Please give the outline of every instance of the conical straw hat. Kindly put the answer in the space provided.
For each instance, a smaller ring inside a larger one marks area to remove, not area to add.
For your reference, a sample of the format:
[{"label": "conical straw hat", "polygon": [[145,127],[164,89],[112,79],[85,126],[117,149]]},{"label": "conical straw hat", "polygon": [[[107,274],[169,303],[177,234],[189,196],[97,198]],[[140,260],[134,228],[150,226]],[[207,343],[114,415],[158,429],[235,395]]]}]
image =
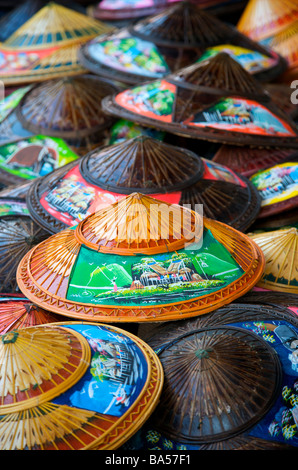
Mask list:
[{"label": "conical straw hat", "polygon": [[0,426],[1,431],[0,446],[1,450],[75,450],[96,449],[109,450],[116,449],[141,427],[153,411],[158,401],[163,385],[163,372],[157,356],[140,338],[114,327],[91,323],[66,322],[42,325],[8,333],[0,337],[0,351],[2,371],[2,396]]},{"label": "conical straw hat", "polygon": [[257,216],[260,208],[260,199],[257,190],[249,181],[238,176],[225,167],[213,163],[186,149],[171,145],[143,135],[109,146],[101,147],[89,153],[78,162],[53,171],[46,176],[35,181],[31,186],[26,198],[30,214],[35,221],[52,234],[78,223],[92,213],[136,191],[140,191],[157,199],[172,203],[189,204],[191,209],[196,210],[196,205],[202,204],[205,216],[230,225],[242,231],[250,225]]},{"label": "conical straw hat", "polygon": [[205,47],[214,44],[218,44],[233,36],[233,30],[220,21],[216,17],[201,9],[193,3],[185,1],[172,6],[159,14],[143,19],[129,26],[129,29],[132,34],[142,39],[151,41],[157,45],[173,47]]},{"label": "conical straw hat", "polygon": [[36,85],[27,92],[21,100],[17,108],[17,114],[24,127],[34,133],[42,133],[52,136],[69,138],[79,136],[84,136],[92,134],[101,130],[109,126],[111,121],[104,114],[101,110],[99,105],[102,98],[110,92],[116,89],[116,87],[100,78],[89,75],[83,75],[76,77],[72,77],[52,80]]},{"label": "conical straw hat", "polygon": [[1,371],[2,387],[1,401],[0,403],[1,415],[11,412],[19,411],[48,401],[59,395],[75,383],[86,372],[90,358],[90,349],[86,340],[76,333],[55,328],[39,329],[31,327],[5,333],[0,338]]},{"label": "conical straw hat", "polygon": [[297,275],[298,269],[298,233],[296,228],[292,227],[279,230],[251,235],[251,239],[255,241],[261,249],[264,254],[266,263],[264,273],[257,285],[266,289],[290,293],[298,294],[298,279]]},{"label": "conical straw hat", "polygon": [[[297,335],[298,320],[296,314],[283,306],[275,305],[272,299],[268,304],[261,302],[241,302],[247,295],[239,300],[206,315],[179,322],[155,325],[151,328],[144,324],[138,335],[156,351],[164,367],[165,379],[164,390],[159,405],[141,430],[124,446],[125,450],[150,450],[157,447],[163,450],[171,448],[172,452],[182,448],[186,451],[193,450],[216,450],[297,449],[297,436],[289,442],[286,432],[286,420],[281,419],[279,411],[294,408],[294,402],[290,403],[288,398],[295,387],[296,378],[293,365],[292,372],[288,375],[288,362],[282,358],[290,353],[287,335],[292,343]],[[235,349],[227,347],[227,335],[239,340]],[[238,372],[240,384],[236,392],[228,393],[230,380],[233,389]],[[250,408],[250,401],[258,388],[260,400]],[[251,361],[249,367],[244,367],[244,362],[251,356]],[[237,429],[237,422],[243,419],[243,427]],[[256,354],[251,354],[248,349],[254,345]],[[251,367],[255,360],[260,360],[259,366]],[[229,407],[224,405],[228,399],[232,399]],[[262,386],[263,380],[268,381],[268,390],[266,385]],[[242,343],[243,349],[237,353],[237,349]],[[295,425],[295,420],[291,416],[291,424]],[[221,360],[226,364],[219,367]],[[229,419],[223,419],[226,412]],[[243,370],[248,375],[242,376]],[[255,384],[250,387],[250,380]],[[243,336],[238,335],[242,330]]]},{"label": "conical straw hat", "polygon": [[42,324],[50,323],[59,321],[58,316],[35,305],[27,299],[22,296],[17,294],[14,296],[7,296],[3,293],[0,297],[0,335],[4,334],[10,331]]},{"label": "conical straw hat", "polygon": [[102,144],[105,136],[105,130],[111,125],[112,119],[102,111],[100,105],[102,98],[112,91],[119,90],[111,83],[91,75],[80,75],[75,77],[58,78],[34,85],[22,98],[15,111],[16,117],[24,130],[34,135],[40,134],[62,138],[78,155],[82,155],[94,148]]},{"label": "conical straw hat", "polygon": [[161,78],[206,57],[215,55],[220,52],[226,52],[238,60],[244,68],[260,80],[271,80],[281,74],[286,68],[286,61],[274,51],[262,46],[220,20],[214,15],[200,8],[197,4],[188,2],[180,2],[162,12],[110,33],[98,36],[83,44],[79,51],[79,60],[82,65],[94,73],[129,84],[135,84],[142,83],[147,80]]},{"label": "conical straw hat", "polygon": [[72,9],[50,2],[38,11],[1,44],[2,64],[0,78],[7,86],[41,81],[64,76],[77,75],[86,71],[78,62],[77,53],[80,45],[98,34],[108,33],[113,28]]},{"label": "conical straw hat", "polygon": [[[206,326],[197,326],[200,321],[183,322],[176,332],[172,329],[166,334],[161,324],[147,341],[157,353],[163,366],[165,377],[165,384],[159,405],[146,425],[146,429],[155,431],[171,442],[192,446],[193,449],[200,449],[201,445],[209,445],[231,439],[241,435],[250,429],[263,418],[272,406],[281,388],[282,369],[279,361],[271,346],[248,329],[235,325],[235,319],[241,319],[241,315],[236,311],[232,325],[226,325],[219,311],[211,313],[213,320],[217,319],[217,323],[208,325],[210,314],[202,316],[202,324],[207,317]],[[245,380],[242,374],[244,369],[246,373]]]},{"label": "conical straw hat", "polygon": [[[11,10],[7,13],[2,16],[0,20],[0,27],[1,31],[0,36],[0,41],[2,42],[9,38],[11,35],[42,8],[44,7],[46,2],[42,0],[27,0],[17,5]],[[70,2],[69,0],[59,1],[60,5],[61,3],[68,8],[84,13],[84,8],[75,2]]]},{"label": "conical straw hat", "polygon": [[31,300],[39,305],[48,306],[53,312],[77,318],[91,318],[99,321],[126,322],[163,321],[198,315],[215,309],[223,303],[227,303],[240,296],[255,284],[263,273],[264,261],[262,252],[247,236],[224,224],[202,218],[200,214],[178,205],[166,203],[138,193],[133,194],[99,211],[83,220],[75,229],[67,229],[53,236],[33,249],[20,263],[17,276],[20,289]]},{"label": "conical straw hat", "polygon": [[261,41],[274,36],[298,18],[298,13],[297,2],[294,0],[249,0],[248,4],[245,9],[238,23],[237,28],[244,34],[257,41]]},{"label": "conical straw hat", "polygon": [[146,126],[153,127],[175,134],[205,140],[238,145],[263,145],[298,148],[297,129],[293,121],[274,105],[259,83],[234,60],[227,54],[221,53],[213,57],[185,68],[174,74],[170,75],[165,79],[147,83],[103,99],[102,106],[105,112]]},{"label": "conical straw hat", "polygon": [[40,10],[22,26],[15,31],[4,43],[4,47],[31,50],[67,45],[73,42],[81,42],[82,40],[90,38],[96,35],[105,33],[112,29],[111,27],[77,11],[65,7],[54,2],[50,2]]}]

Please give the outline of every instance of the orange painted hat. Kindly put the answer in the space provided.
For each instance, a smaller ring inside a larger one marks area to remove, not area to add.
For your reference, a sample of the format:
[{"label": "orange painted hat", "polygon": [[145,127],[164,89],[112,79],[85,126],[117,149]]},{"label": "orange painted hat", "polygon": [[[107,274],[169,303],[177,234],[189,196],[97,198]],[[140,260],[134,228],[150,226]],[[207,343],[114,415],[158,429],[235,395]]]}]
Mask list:
[{"label": "orange painted hat", "polygon": [[256,244],[246,235],[222,223],[205,218],[197,212],[176,204],[170,204],[139,193],[134,193],[87,217],[75,227],[64,230],[52,236],[31,250],[20,262],[17,273],[18,287],[31,301],[52,311],[69,317],[107,322],[141,322],[174,320],[206,313],[241,296],[255,285],[262,275],[264,267],[263,254]]},{"label": "orange painted hat", "polygon": [[294,21],[298,19],[298,8],[296,0],[249,0],[237,25],[237,30],[257,41],[263,41],[274,36],[279,33],[285,28],[291,25]]},{"label": "orange painted hat", "polygon": [[163,372],[159,360],[151,348],[139,338],[118,328],[95,323],[66,321],[14,330],[0,336],[0,365],[2,382],[0,429],[1,435],[0,450],[115,450],[140,428],[154,410],[160,396],[163,384]]},{"label": "orange painted hat", "polygon": [[13,330],[44,324],[60,321],[59,316],[43,309],[39,306],[35,305],[27,299],[21,294],[14,293],[16,294],[0,294],[0,333],[1,335]]}]

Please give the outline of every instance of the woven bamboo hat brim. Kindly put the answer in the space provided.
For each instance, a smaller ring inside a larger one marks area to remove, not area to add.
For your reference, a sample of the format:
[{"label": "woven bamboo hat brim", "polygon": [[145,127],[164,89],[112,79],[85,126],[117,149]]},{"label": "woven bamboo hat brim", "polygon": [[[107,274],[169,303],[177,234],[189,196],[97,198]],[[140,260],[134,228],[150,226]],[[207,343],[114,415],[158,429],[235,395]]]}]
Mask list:
[{"label": "woven bamboo hat brim", "polygon": [[[79,156],[71,152],[62,139],[58,140],[53,140],[47,136],[40,136],[40,139],[32,140],[28,139],[12,142],[6,145],[0,145],[0,153],[2,161],[0,167],[0,184],[4,187],[11,185],[17,185],[23,183],[29,180],[29,182],[45,173],[48,174],[55,168],[59,168],[65,165],[69,161],[77,160]],[[48,164],[50,160],[50,165],[45,167],[44,163],[38,164],[44,160]]]},{"label": "woven bamboo hat brim", "polygon": [[282,214],[285,216],[288,211],[295,209],[298,205],[298,196],[297,192],[298,188],[298,179],[297,175],[298,171],[298,157],[297,152],[277,164],[266,169],[259,170],[250,177],[250,180],[258,191],[261,198],[261,208],[258,214],[258,219],[267,218],[278,214]]},{"label": "woven bamboo hat brim", "polygon": [[221,53],[216,56],[180,70],[175,74],[168,75],[165,79],[147,83],[134,88],[128,89],[116,95],[105,97],[102,102],[103,109],[106,113],[132,121],[142,125],[159,129],[182,136],[229,144],[242,145],[263,145],[298,148],[298,139],[297,128],[292,120],[274,105],[259,83],[234,60],[227,54]]},{"label": "woven bamboo hat brim", "polygon": [[234,171],[248,178],[258,171],[268,168],[274,165],[285,161],[290,157],[297,154],[297,149],[260,148],[246,147],[242,147],[230,145],[222,145],[215,154],[212,160],[213,161],[219,164],[224,165]]},{"label": "woven bamboo hat brim", "polygon": [[[141,339],[115,327],[83,322],[78,323],[68,321],[28,328],[3,335],[0,338],[0,349],[3,387],[0,424],[1,433],[0,450],[115,450],[140,428],[154,410],[160,396],[163,384],[163,372],[158,357]],[[76,395],[82,388],[85,392],[78,402]],[[15,403],[6,403],[9,397],[14,397]],[[93,387],[97,385],[91,396],[88,386]],[[27,391],[21,391],[26,385]],[[133,381],[134,388],[128,380]]]},{"label": "woven bamboo hat brim", "polygon": [[6,296],[5,294],[1,294],[0,299],[0,334],[2,335],[10,331],[48,323],[56,322],[61,320],[58,316],[35,305],[27,299],[20,295],[10,296]]},{"label": "woven bamboo hat brim", "polygon": [[[288,312],[293,313],[288,307],[294,306],[294,307],[298,306],[298,295],[296,294],[273,291],[257,290],[253,289],[238,300],[238,302],[248,303],[255,303],[259,305],[268,305],[269,310],[271,305],[274,305],[274,308],[286,308]],[[297,321],[297,316],[295,313],[294,317]],[[287,321],[291,321],[288,318]]]},{"label": "woven bamboo hat brim", "polygon": [[[33,221],[30,216],[24,201],[17,198],[0,198],[0,253],[1,257],[0,266],[0,293],[18,292],[18,287],[16,281],[16,269],[22,257],[36,244],[48,237],[48,233]],[[11,210],[6,211],[9,204],[11,206]]]},{"label": "woven bamboo hat brim", "polygon": [[298,294],[298,280],[297,276],[298,268],[298,233],[296,228],[291,227],[274,231],[252,234],[251,239],[255,241],[261,249],[265,257],[266,263],[264,273],[257,285],[260,287],[270,290]]},{"label": "woven bamboo hat brim", "polygon": [[274,36],[298,18],[298,13],[297,2],[294,0],[250,0],[243,13],[238,23],[237,27],[241,32],[257,41],[261,41],[267,38]]},{"label": "woven bamboo hat brim", "polygon": [[[264,260],[262,252],[249,237],[224,224],[203,218],[197,213],[179,205],[166,203],[138,193],[134,193],[84,219],[75,229],[67,229],[51,237],[30,252],[21,262],[18,269],[18,283],[22,292],[32,301],[43,306],[50,305],[51,311],[75,318],[114,322],[128,322],[166,321],[205,313],[233,300],[248,291],[257,283],[263,272]],[[75,279],[80,270],[80,280]]]},{"label": "woven bamboo hat brim", "polygon": [[98,36],[83,44],[79,51],[79,60],[81,64],[93,73],[133,85],[152,79],[161,78],[180,69],[191,65],[199,60],[207,54],[216,54],[221,51],[236,56],[244,67],[259,80],[269,81],[279,76],[286,68],[286,60],[274,51],[255,42],[232,27],[219,20],[216,16],[200,8],[196,4],[188,2],[179,2],[161,13],[150,17],[106,34]]},{"label": "woven bamboo hat brim", "polygon": [[[87,69],[80,64],[78,60],[78,51],[81,45],[77,44],[69,44],[71,45],[61,46],[55,51],[36,61],[32,65],[29,69],[15,72],[11,72],[0,74],[0,78],[6,86],[23,85],[30,83],[36,83],[61,78],[81,75],[87,72]],[[2,47],[2,51],[9,54],[10,50]]]},{"label": "woven bamboo hat brim", "polygon": [[[132,445],[128,449],[152,449],[154,445],[163,450],[172,445],[172,451],[178,449],[183,445],[185,449],[212,450],[294,449],[298,441],[289,443],[286,437],[271,434],[268,425],[268,420],[273,420],[279,407],[277,396],[282,394],[285,383],[283,373],[286,367],[278,353],[280,345],[279,340],[265,341],[265,333],[272,334],[276,327],[287,328],[294,336],[298,326],[297,314],[281,305],[263,304],[261,297],[259,302],[245,302],[243,299],[256,293],[250,293],[229,305],[203,316],[182,321],[152,326],[142,325],[138,335],[157,352],[164,368],[165,384],[159,405],[143,428],[132,440]],[[245,361],[250,354],[243,356],[244,348],[239,355],[234,348],[224,353],[226,335],[230,327],[236,338],[238,332],[249,333],[258,349],[265,347],[266,355],[259,359],[263,365],[246,368],[248,382],[239,376],[241,384],[234,397],[234,393],[228,394],[230,374],[226,375],[226,370],[233,371],[233,360],[241,361],[242,365],[238,370],[240,375]],[[264,408],[259,401],[257,406],[249,411],[252,395],[244,391],[252,379],[254,392],[259,386],[264,402]],[[229,420],[224,419],[225,408],[224,404],[227,399],[233,400],[228,408]],[[261,381],[269,379],[271,392],[267,396],[266,387],[262,388]],[[226,365],[213,378],[219,361],[224,361]],[[235,426],[238,419],[246,422],[241,430]],[[257,325],[263,325],[256,335],[255,330]],[[220,398],[216,401],[212,400],[220,393]],[[238,418],[232,419],[235,411]],[[241,397],[240,387],[243,392]]]},{"label": "woven bamboo hat brim", "polygon": [[[139,191],[145,194],[150,194],[158,199],[184,204],[189,204],[191,209],[196,210],[197,204],[203,204],[205,216],[228,224],[241,231],[251,225],[257,216],[260,208],[260,199],[257,190],[249,181],[234,174],[227,167],[216,166],[188,150],[167,144],[147,136],[139,136],[123,142],[99,148],[89,153],[78,162],[53,171],[49,174],[35,181],[27,195],[28,208],[33,219],[51,233],[55,233],[79,222],[93,212],[128,194]],[[72,197],[73,190],[69,193],[70,186],[76,189],[76,198]],[[87,192],[90,196],[87,203]],[[81,208],[83,198],[85,202]]]}]

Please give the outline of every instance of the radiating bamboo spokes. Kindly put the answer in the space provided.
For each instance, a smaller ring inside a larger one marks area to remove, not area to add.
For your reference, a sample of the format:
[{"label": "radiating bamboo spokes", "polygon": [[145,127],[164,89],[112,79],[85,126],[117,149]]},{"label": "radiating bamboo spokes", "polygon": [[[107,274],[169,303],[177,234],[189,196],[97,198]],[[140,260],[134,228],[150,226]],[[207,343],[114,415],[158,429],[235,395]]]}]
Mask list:
[{"label": "radiating bamboo spokes", "polygon": [[250,0],[247,5],[237,25],[238,30],[257,41],[273,36],[292,23],[296,19],[298,18],[298,9],[296,0]]},{"label": "radiating bamboo spokes", "polygon": [[80,246],[74,235],[74,231],[69,229],[59,233],[55,236],[50,237],[50,239],[44,243],[39,244],[31,254],[30,270],[32,278],[36,281],[38,285],[47,290],[51,290],[55,294],[59,294],[59,296],[65,296],[67,291],[69,275],[79,252]]},{"label": "radiating bamboo spokes", "polygon": [[130,28],[131,32],[135,35],[153,42],[159,45],[168,45],[172,47],[202,47],[214,44],[218,44],[225,41],[232,36],[232,30],[216,18],[209,15],[206,11],[202,10],[196,5],[189,2],[178,2],[180,3],[157,15],[145,19],[138,22]]},{"label": "radiating bamboo spokes", "polygon": [[79,450],[91,445],[95,441],[104,436],[108,429],[114,425],[116,418],[108,415],[101,415],[96,412],[52,403],[46,403],[27,410],[8,414],[0,417],[0,450]]},{"label": "radiating bamboo spokes", "polygon": [[84,166],[84,175],[89,180],[97,184],[101,187],[116,191],[127,190],[131,189],[149,192],[170,190],[174,191],[188,185],[190,180],[193,180],[196,175],[199,179],[203,169],[200,158],[195,154],[185,149],[170,145],[146,136],[141,136],[113,145],[90,154],[86,159]]},{"label": "radiating bamboo spokes", "polygon": [[298,293],[298,235],[297,228],[292,228],[257,234],[252,234],[251,237],[258,245],[264,253],[266,264],[264,274],[258,285],[270,289]]},{"label": "radiating bamboo spokes", "polygon": [[226,249],[230,252],[233,257],[242,268],[245,271],[249,270],[254,262],[255,258],[257,254],[255,246],[248,244],[246,239],[248,238],[245,234],[241,239],[237,237],[237,231],[230,231],[228,226],[219,223],[213,224],[211,219],[204,218],[204,223],[206,228],[209,228],[216,239],[225,246]]},{"label": "radiating bamboo spokes", "polygon": [[83,375],[87,369],[90,357],[90,348],[86,339],[77,333],[57,328],[40,329],[33,327],[7,333],[0,338],[0,382],[1,386],[0,409],[2,413],[15,411],[44,402],[58,395],[67,389]]},{"label": "radiating bamboo spokes", "polygon": [[193,209],[202,204],[205,217],[227,224],[239,230],[244,231],[249,227],[256,218],[260,209],[260,204],[258,196],[255,189],[249,184],[243,186],[225,181],[203,179],[183,190],[180,201],[180,205],[190,204]]},{"label": "radiating bamboo spokes", "polygon": [[159,354],[165,373],[165,384],[160,404],[152,418],[153,426],[181,442],[207,442],[230,437],[244,431],[265,414],[275,398],[280,382],[280,366],[276,358],[267,345],[256,336],[237,328],[217,326],[190,332],[181,336],[177,334],[173,342],[163,345]]},{"label": "radiating bamboo spokes", "polygon": [[298,19],[285,29],[275,36],[272,40],[270,44],[272,48],[281,55],[287,59],[289,67],[294,67],[298,65]]},{"label": "radiating bamboo spokes", "polygon": [[83,133],[87,135],[98,130],[104,126],[107,119],[104,115],[99,106],[100,100],[110,88],[99,79],[88,76],[81,76],[79,77],[72,77],[53,80],[35,86],[30,92],[26,94],[18,109],[21,118],[28,127],[33,126],[37,129],[43,129],[51,134],[60,133],[64,133],[66,137],[74,136],[78,137]]},{"label": "radiating bamboo spokes", "polygon": [[72,42],[86,40],[97,35],[106,33],[112,30],[113,28],[90,17],[74,10],[51,2],[40,10],[4,42],[4,46],[26,49],[38,49],[48,47],[58,46]]},{"label": "radiating bamboo spokes", "polygon": [[0,292],[15,292],[17,288],[16,280],[15,276],[17,267],[23,256],[29,251],[31,247],[45,239],[47,236],[46,232],[43,230],[28,217],[16,217],[9,220],[1,219],[0,224]]},{"label": "radiating bamboo spokes", "polygon": [[139,251],[143,253],[172,251],[184,247],[185,243],[189,243],[195,240],[199,241],[203,231],[203,221],[199,214],[177,205],[164,203],[148,196],[134,193],[126,198],[91,215],[77,226],[75,235],[79,241],[94,249],[106,252],[110,251],[114,253],[133,254]]},{"label": "radiating bamboo spokes", "polygon": [[[177,75],[173,74],[166,76],[162,82],[163,92],[168,93],[171,98],[166,114],[166,118],[158,112],[151,111],[149,100],[151,99],[148,88],[153,89],[155,97],[161,81],[154,81],[135,88],[130,88],[112,96],[106,96],[102,101],[102,108],[107,114],[123,118],[141,125],[149,127],[153,126],[160,130],[191,138],[207,140],[232,145],[274,146],[292,148],[297,148],[297,130],[293,120],[277,107],[260,85],[257,80],[229,55],[225,53],[220,53],[212,57],[184,68],[179,71]],[[250,113],[255,109],[260,110],[269,126],[260,126]],[[222,104],[231,112],[232,121],[219,111]],[[273,131],[271,121],[277,119],[282,127],[282,130]],[[240,113],[249,114],[249,120],[239,118],[238,105],[244,106]],[[237,112],[229,104],[229,100],[237,106]],[[138,103],[144,101],[144,106],[140,107]]]},{"label": "radiating bamboo spokes", "polygon": [[[190,85],[195,93],[209,92],[207,89],[201,91],[199,87],[204,87],[214,89],[215,91],[220,90],[221,94],[227,92],[233,94],[257,97],[267,100],[268,98],[265,94],[262,85],[237,62],[231,56],[226,53],[222,52],[209,59],[194,64],[184,68],[168,77],[169,81],[178,85],[185,84],[186,87]],[[182,120],[181,115],[179,120]]]},{"label": "radiating bamboo spokes", "polygon": [[42,324],[44,324],[59,321],[56,315],[50,312],[44,310],[28,301],[14,299],[0,302],[0,334],[4,334],[10,331]]}]

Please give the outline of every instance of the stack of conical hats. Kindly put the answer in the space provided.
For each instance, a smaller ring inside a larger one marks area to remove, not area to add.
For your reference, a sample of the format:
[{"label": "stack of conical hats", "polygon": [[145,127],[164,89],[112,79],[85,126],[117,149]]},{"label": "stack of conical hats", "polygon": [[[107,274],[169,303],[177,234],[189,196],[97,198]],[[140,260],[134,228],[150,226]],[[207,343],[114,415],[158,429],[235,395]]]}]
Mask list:
[{"label": "stack of conical hats", "polygon": [[227,54],[221,53],[213,57],[185,68],[176,73],[169,75],[164,79],[153,81],[121,92],[116,95],[106,97],[102,102],[103,108],[107,113],[182,136],[229,144],[244,145],[275,146],[293,148],[298,148],[297,129],[294,122],[283,113],[272,101],[261,85],[233,59]]},{"label": "stack of conical hats", "polygon": [[[1,46],[4,60],[10,51],[11,65],[3,64],[5,86],[23,86],[0,102],[0,168],[5,168],[0,174],[0,374],[2,386],[0,401],[0,450],[112,450],[136,444],[143,449],[202,450],[284,450],[298,447],[297,418],[298,349],[297,230],[292,221],[298,218],[296,208],[298,136],[295,110],[282,84],[260,84],[280,76],[286,62],[277,52],[259,44],[200,8],[197,1],[176,2],[159,14],[131,23],[119,30],[64,6],[69,1],[38,7],[38,0],[34,0],[13,34],[8,34]],[[22,145],[44,141],[64,143],[75,157],[53,170],[52,154]],[[116,118],[132,124],[130,137],[113,133]],[[288,217],[289,226],[270,231],[280,217]],[[107,44],[100,61],[89,53],[99,51],[103,43]],[[32,161],[44,168],[33,177]],[[82,73],[88,65],[93,74]],[[264,175],[267,184],[258,185]],[[265,233],[261,222],[269,223]]]},{"label": "stack of conical hats", "polygon": [[205,56],[213,55],[224,51],[230,54],[259,79],[270,80],[279,75],[286,69],[286,61],[275,52],[256,43],[221,21],[215,16],[200,8],[194,3],[185,1],[176,4],[157,15],[151,16],[116,31],[96,37],[82,46],[79,53],[79,59],[82,65],[95,73],[130,84],[142,83],[147,80],[163,77],[184,67],[192,64]]},{"label": "stack of conical hats", "polygon": [[227,224],[243,232],[255,221],[260,209],[260,200],[257,189],[246,179],[236,174],[227,168],[199,156],[191,151],[159,141],[147,136],[139,136],[129,140],[94,150],[81,159],[36,180],[31,186],[27,196],[27,206],[33,220],[51,233],[55,233],[74,224],[78,223],[92,213],[136,191],[140,191],[165,202],[187,205],[194,210],[202,206],[205,216]]}]

